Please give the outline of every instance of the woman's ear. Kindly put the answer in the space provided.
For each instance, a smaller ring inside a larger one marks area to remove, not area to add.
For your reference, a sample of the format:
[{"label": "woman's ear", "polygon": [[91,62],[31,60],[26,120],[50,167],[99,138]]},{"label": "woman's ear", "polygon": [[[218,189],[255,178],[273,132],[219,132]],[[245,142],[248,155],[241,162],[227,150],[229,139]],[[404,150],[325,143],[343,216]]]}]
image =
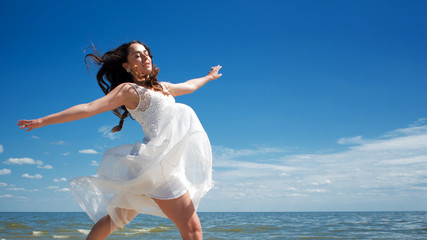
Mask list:
[{"label": "woman's ear", "polygon": [[130,69],[129,65],[126,61],[125,63],[122,63],[122,67],[127,71],[129,69]]}]

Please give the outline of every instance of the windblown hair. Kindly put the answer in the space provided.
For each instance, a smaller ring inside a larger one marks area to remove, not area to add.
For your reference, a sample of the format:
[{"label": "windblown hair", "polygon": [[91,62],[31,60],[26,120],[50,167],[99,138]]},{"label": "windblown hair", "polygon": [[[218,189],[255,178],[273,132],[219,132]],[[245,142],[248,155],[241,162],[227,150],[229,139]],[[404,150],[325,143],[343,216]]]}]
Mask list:
[{"label": "windblown hair", "polygon": [[[154,59],[148,46],[136,40],[124,44],[113,50],[109,51],[102,55],[98,52],[92,42],[93,53],[85,55],[85,64],[89,70],[88,59],[100,67],[96,76],[98,83],[102,90],[106,95],[116,87],[121,84],[127,82],[134,82],[134,77],[123,68],[122,64],[128,61],[127,57],[129,53],[128,49],[130,45],[137,43],[143,45],[146,49],[150,58]],[[157,75],[159,70],[153,63],[151,74],[145,76],[138,74],[138,84],[142,86],[153,90],[162,92],[164,94],[169,95],[163,88],[162,85],[157,82]],[[130,115],[125,106],[121,106],[118,108],[113,110],[113,113],[120,118],[119,125],[116,126],[110,131],[115,132],[122,130],[124,119]]]}]

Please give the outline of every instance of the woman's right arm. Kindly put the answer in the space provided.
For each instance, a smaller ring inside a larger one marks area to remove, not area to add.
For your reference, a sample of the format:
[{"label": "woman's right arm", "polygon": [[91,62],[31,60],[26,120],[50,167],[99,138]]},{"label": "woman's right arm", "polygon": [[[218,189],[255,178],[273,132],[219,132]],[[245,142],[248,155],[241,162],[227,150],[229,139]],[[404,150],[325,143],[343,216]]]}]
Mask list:
[{"label": "woman's right arm", "polygon": [[122,84],[118,86],[105,96],[94,101],[89,103],[76,105],[65,110],[60,112],[43,117],[38,119],[28,120],[19,120],[17,125],[22,129],[28,128],[27,131],[37,128],[43,127],[51,124],[55,124],[68,122],[90,117],[100,113],[108,111],[113,110],[123,105],[131,107],[137,105],[139,100],[139,96],[134,88],[128,84]]}]

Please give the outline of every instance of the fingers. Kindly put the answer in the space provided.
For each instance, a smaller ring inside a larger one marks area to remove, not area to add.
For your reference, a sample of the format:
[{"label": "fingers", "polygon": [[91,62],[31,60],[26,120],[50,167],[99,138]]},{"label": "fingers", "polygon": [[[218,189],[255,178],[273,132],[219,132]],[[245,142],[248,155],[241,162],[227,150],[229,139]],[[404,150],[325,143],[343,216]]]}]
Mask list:
[{"label": "fingers", "polygon": [[30,121],[26,120],[19,120],[17,125],[20,126],[21,126],[29,124]]},{"label": "fingers", "polygon": [[222,67],[223,66],[218,65],[214,67],[211,67],[210,73],[218,73],[219,71]]},{"label": "fingers", "polygon": [[216,65],[218,66],[211,67],[211,69],[219,69],[223,67],[220,65]]},{"label": "fingers", "polygon": [[30,120],[19,120],[17,125],[20,126],[20,129],[30,128],[27,131],[27,132],[33,129],[34,128],[28,125],[32,125],[32,121]]},{"label": "fingers", "polygon": [[20,126],[21,130],[26,124],[25,125],[26,121],[27,120],[19,120],[17,125]]},{"label": "fingers", "polygon": [[218,71],[223,67],[219,65],[218,65],[214,67],[211,67],[211,70],[215,70]]}]

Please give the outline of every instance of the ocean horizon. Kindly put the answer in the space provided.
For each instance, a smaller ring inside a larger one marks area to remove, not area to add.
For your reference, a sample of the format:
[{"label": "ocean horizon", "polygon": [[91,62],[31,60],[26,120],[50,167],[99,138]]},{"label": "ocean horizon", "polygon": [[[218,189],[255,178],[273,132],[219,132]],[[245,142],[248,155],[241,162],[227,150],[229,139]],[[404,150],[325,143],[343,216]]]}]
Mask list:
[{"label": "ocean horizon", "polygon": [[[204,234],[204,239],[216,240],[221,239],[427,239],[427,211],[360,211],[326,212],[199,212]],[[85,212],[0,212],[0,239],[85,239],[93,224]],[[180,239],[179,232],[170,220],[163,218],[140,214],[128,225],[112,234],[108,239]]]}]

